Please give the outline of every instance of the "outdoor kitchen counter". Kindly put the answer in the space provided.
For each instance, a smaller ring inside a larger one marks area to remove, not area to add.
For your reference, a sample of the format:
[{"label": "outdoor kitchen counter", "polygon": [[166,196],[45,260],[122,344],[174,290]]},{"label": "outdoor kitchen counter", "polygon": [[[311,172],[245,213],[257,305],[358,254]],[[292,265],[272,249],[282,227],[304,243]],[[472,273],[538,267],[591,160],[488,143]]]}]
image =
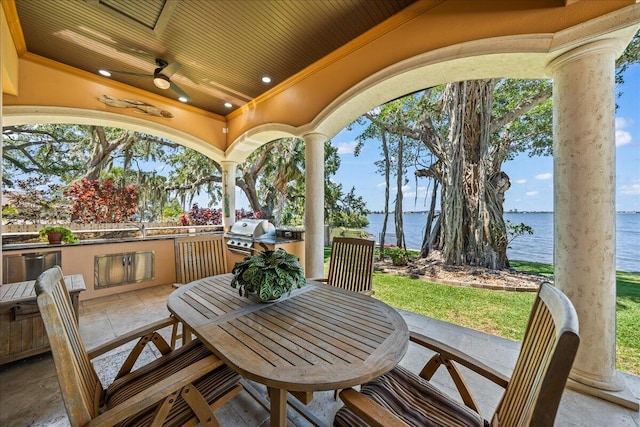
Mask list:
[{"label": "outdoor kitchen counter", "polygon": [[[65,275],[80,274],[85,278],[86,290],[80,296],[80,300],[85,300],[128,292],[154,286],[176,283],[175,252],[175,240],[182,234],[150,235],[146,239],[136,238],[121,238],[85,240],[75,244],[53,245],[42,243],[4,245],[2,249],[3,267],[7,266],[11,258],[28,255],[35,257],[58,251],[60,265]],[[144,268],[137,268],[139,261]],[[9,281],[4,278],[5,272],[3,268],[3,281]],[[208,233],[194,233],[203,235]]]},{"label": "outdoor kitchen counter", "polygon": [[6,244],[2,246],[2,251],[5,252],[28,249],[42,249],[63,248],[72,246],[91,245],[100,245],[117,243],[138,242],[153,241],[175,239],[181,237],[192,236],[196,235],[201,236],[213,234],[223,234],[220,232],[215,232],[213,233],[192,233],[170,234],[154,235],[148,236],[143,239],[139,237],[109,238],[80,240],[78,243],[70,244],[49,244],[45,242],[29,243]]},{"label": "outdoor kitchen counter", "polygon": [[263,243],[267,245],[277,245],[296,242],[304,241],[304,238],[290,238],[282,237],[268,236],[264,237],[255,239],[253,240],[257,243]]}]

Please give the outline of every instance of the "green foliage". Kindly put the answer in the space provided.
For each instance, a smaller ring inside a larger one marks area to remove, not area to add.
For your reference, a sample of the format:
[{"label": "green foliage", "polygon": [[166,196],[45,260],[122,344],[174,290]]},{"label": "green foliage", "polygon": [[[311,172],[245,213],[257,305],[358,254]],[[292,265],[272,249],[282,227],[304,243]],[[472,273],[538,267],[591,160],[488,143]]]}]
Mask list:
[{"label": "green foliage", "polygon": [[254,292],[263,301],[279,298],[286,293],[290,293],[292,289],[302,287],[305,283],[304,273],[297,257],[288,253],[284,249],[280,248],[275,251],[267,251],[256,254],[236,263],[232,271],[234,276],[231,282],[231,287],[239,289],[239,294],[246,296]]},{"label": "green foliage", "polygon": [[177,221],[180,217],[183,212],[182,206],[180,204],[176,199],[171,199],[164,205],[162,213],[162,221]]},{"label": "green foliage", "polygon": [[45,220],[63,219],[68,216],[68,199],[62,196],[61,186],[50,181],[48,177],[42,176],[16,180],[17,188],[15,191],[5,191],[5,194],[10,194],[14,214],[12,219],[17,219],[31,221],[35,223]]},{"label": "green foliage", "polygon": [[51,177],[56,175],[64,184],[78,178],[87,169],[88,157],[85,155],[91,142],[88,135],[88,126],[76,125],[32,124],[33,125],[9,126],[3,127],[3,137],[2,180],[3,186],[12,187],[16,185],[16,181],[26,174]]},{"label": "green foliage", "polygon": [[39,236],[41,240],[45,242],[48,241],[47,234],[52,232],[55,233],[62,233],[62,238],[61,243],[77,243],[78,241],[74,236],[72,231],[69,228],[61,226],[44,226],[39,232]]},{"label": "green foliage", "polygon": [[18,213],[18,209],[12,204],[6,204],[2,206],[2,218],[5,219],[11,220],[17,217]]},{"label": "green foliage", "polygon": [[640,31],[635,34],[633,38],[623,53],[616,61],[616,83],[620,84],[624,83],[624,72],[632,65],[640,62]]},{"label": "green foliage", "polygon": [[534,233],[533,228],[523,223],[518,224],[516,225],[512,224],[508,219],[506,225],[507,232],[509,236],[508,243],[506,244],[510,244],[514,239],[518,237],[526,234],[531,235]]},{"label": "green foliage", "polygon": [[[8,126],[3,128],[3,183],[6,192],[16,185],[17,181],[25,176],[38,176],[65,186],[84,178],[93,180],[112,181],[119,187],[137,185],[139,202],[136,214],[141,220],[153,221],[161,217],[165,205],[178,197],[182,200],[184,206],[198,194],[206,192],[213,203],[220,199],[221,188],[220,183],[221,177],[220,166],[203,155],[166,139],[143,133],[108,127],[59,124],[39,124],[35,125]],[[163,168],[157,169],[158,163],[169,165],[169,172],[162,175]]]},{"label": "green foliage", "polygon": [[384,248],[384,255],[388,256],[392,259],[392,264],[398,266],[406,266],[408,263],[410,257],[408,252],[405,249],[397,247]]}]

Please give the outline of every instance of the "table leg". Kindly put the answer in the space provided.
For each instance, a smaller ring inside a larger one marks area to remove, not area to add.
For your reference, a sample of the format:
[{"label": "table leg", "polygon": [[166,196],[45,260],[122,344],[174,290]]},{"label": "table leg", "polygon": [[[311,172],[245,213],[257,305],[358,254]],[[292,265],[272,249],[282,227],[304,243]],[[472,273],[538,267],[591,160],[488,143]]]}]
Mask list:
[{"label": "table leg", "polygon": [[286,427],[287,423],[287,390],[270,387],[267,387],[270,400],[270,427]]}]

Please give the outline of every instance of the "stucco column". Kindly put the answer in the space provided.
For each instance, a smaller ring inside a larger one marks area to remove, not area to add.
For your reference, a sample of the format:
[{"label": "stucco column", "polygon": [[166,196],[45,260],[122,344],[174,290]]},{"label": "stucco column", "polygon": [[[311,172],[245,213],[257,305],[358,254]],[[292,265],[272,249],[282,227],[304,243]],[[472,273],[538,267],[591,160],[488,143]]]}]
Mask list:
[{"label": "stucco column", "polygon": [[223,201],[222,211],[223,221],[223,227],[225,232],[230,230],[231,226],[234,224],[236,219],[235,214],[236,209],[235,194],[235,179],[237,163],[232,161],[222,161],[222,179]]},{"label": "stucco column", "polygon": [[328,137],[318,133],[304,135],[305,147],[305,264],[305,271],[306,277],[317,278],[324,276],[323,264],[324,260],[324,144]]},{"label": "stucco column", "polygon": [[586,386],[603,390],[616,391],[624,388],[624,383],[615,368],[616,355],[615,182],[615,59],[624,47],[614,40],[604,40],[580,47],[557,58],[549,65],[553,78],[554,219],[554,277],[556,286],[569,296],[579,316],[580,345],[570,378]]}]

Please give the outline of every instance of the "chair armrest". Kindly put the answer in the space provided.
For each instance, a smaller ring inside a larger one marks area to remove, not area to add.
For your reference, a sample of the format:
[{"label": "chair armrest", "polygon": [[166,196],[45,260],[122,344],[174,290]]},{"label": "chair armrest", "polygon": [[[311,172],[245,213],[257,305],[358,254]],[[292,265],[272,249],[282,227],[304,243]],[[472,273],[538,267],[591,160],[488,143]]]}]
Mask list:
[{"label": "chair armrest", "polygon": [[178,391],[183,387],[195,381],[216,369],[224,363],[216,355],[211,355],[207,357],[160,381],[154,385],[137,394],[123,402],[111,408],[106,412],[93,419],[85,426],[112,426],[165,398],[173,392]]},{"label": "chair armrest", "polygon": [[488,366],[477,359],[458,350],[444,343],[415,332],[410,332],[410,340],[415,343],[438,353],[445,358],[456,362],[468,368],[487,379],[504,388],[509,384],[509,377]]},{"label": "chair armrest", "polygon": [[176,318],[170,317],[152,323],[131,331],[121,336],[115,338],[92,349],[87,351],[89,359],[93,359],[105,353],[131,341],[142,337],[165,327],[175,325],[177,322]]},{"label": "chair armrest", "polygon": [[345,406],[372,427],[411,427],[391,412],[368,397],[357,391],[351,388],[340,391],[339,395]]}]

